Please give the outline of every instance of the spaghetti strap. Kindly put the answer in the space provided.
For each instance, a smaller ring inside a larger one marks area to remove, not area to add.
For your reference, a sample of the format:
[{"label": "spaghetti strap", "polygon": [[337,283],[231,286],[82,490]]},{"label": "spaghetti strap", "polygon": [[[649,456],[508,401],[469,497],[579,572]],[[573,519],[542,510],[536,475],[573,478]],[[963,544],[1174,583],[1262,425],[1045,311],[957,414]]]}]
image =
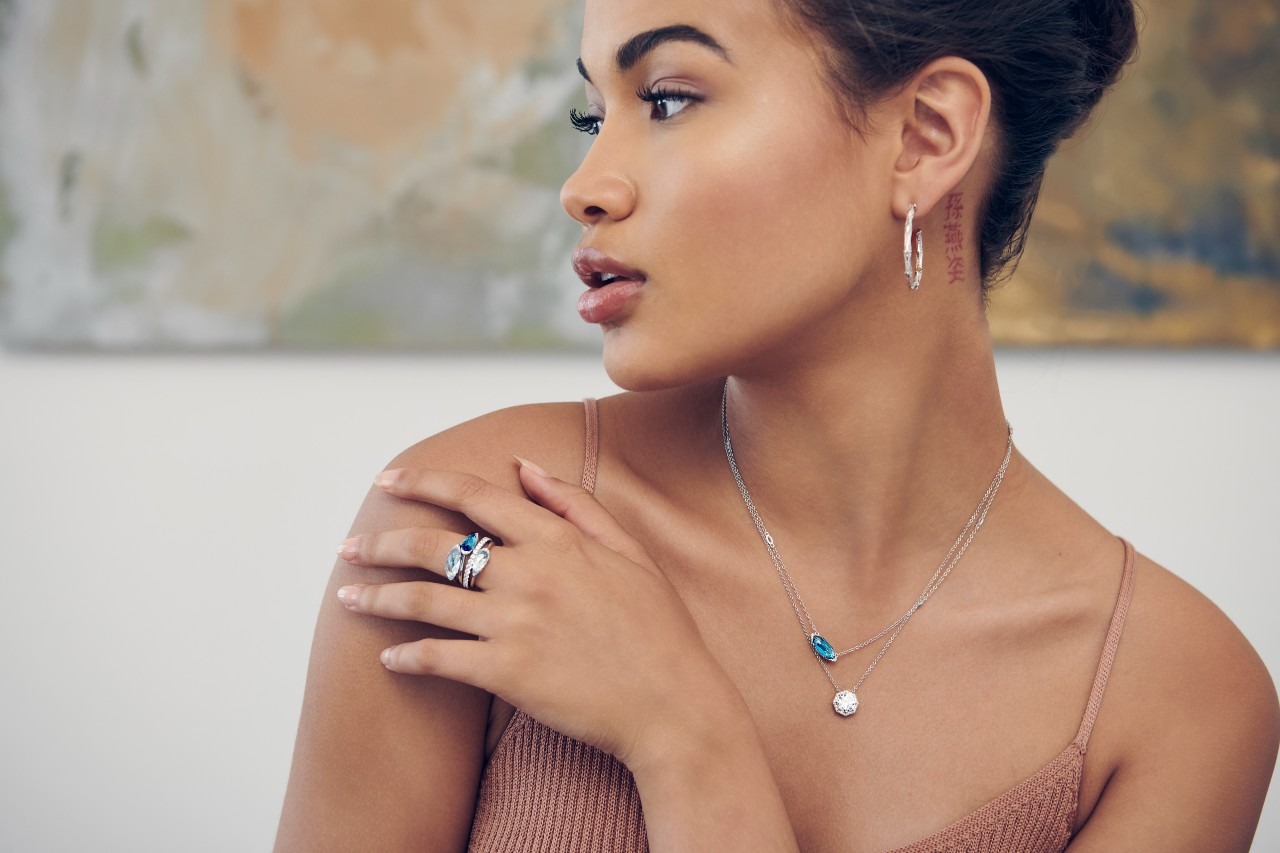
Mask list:
[{"label": "spaghetti strap", "polygon": [[1135,551],[1131,543],[1119,536],[1124,546],[1125,557],[1119,593],[1083,719],[1073,743],[1079,747],[1081,754],[1086,752],[1089,737],[1096,718],[1123,628],[1133,591]]},{"label": "spaghetti strap", "polygon": [[585,432],[585,457],[581,485],[589,493],[594,491],[596,477],[598,457],[598,419],[597,400],[591,396],[583,399],[585,410],[586,427]]}]

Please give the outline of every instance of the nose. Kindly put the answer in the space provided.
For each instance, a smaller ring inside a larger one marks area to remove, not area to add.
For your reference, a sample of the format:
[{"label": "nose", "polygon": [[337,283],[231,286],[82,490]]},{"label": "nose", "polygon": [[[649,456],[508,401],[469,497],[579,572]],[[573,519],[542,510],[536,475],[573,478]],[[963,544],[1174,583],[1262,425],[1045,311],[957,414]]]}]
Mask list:
[{"label": "nose", "polygon": [[621,220],[630,215],[634,208],[636,195],[634,186],[628,177],[614,168],[610,168],[603,160],[605,151],[598,138],[578,168],[562,185],[560,196],[561,204],[569,216],[585,226],[591,226],[603,219]]}]

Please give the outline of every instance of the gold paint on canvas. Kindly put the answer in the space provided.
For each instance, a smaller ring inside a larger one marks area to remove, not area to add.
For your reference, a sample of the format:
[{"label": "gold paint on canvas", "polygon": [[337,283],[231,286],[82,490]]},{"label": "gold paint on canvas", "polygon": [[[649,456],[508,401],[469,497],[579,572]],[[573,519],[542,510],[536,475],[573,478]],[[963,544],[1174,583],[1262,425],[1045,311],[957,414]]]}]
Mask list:
[{"label": "gold paint on canvas", "polygon": [[1210,0],[1166,0],[1148,10],[1138,59],[1079,140],[1068,142],[1051,162],[1023,261],[1014,277],[993,291],[991,319],[994,340],[1007,344],[1221,345],[1266,348],[1280,347],[1280,66],[1274,46],[1280,42],[1280,13],[1274,0],[1215,3]]}]

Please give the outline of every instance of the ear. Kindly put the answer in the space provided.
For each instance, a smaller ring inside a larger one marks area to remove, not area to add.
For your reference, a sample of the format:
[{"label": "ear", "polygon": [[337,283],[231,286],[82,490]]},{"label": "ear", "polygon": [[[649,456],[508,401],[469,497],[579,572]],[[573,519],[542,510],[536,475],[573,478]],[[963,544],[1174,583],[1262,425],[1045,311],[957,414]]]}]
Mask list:
[{"label": "ear", "polygon": [[895,167],[892,197],[894,216],[904,220],[911,203],[917,204],[917,217],[926,217],[943,196],[957,186],[970,171],[982,150],[988,127],[991,105],[990,85],[977,65],[958,57],[948,56],[933,61],[920,70],[895,101],[901,108],[901,148]]}]

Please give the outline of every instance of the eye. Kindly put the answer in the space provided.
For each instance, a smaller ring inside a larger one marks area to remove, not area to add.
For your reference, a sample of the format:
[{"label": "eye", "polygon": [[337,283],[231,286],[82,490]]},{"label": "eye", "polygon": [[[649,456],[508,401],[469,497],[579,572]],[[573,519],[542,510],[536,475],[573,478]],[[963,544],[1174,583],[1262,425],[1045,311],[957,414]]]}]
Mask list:
[{"label": "eye", "polygon": [[[683,110],[689,104],[703,100],[702,96],[670,89],[655,89],[647,86],[643,86],[635,93],[640,100],[652,104],[654,113],[651,117],[658,122],[667,121]],[[574,108],[570,109],[570,122],[577,130],[592,135],[598,135],[602,129],[603,117],[580,113]]]},{"label": "eye", "polygon": [[658,114],[653,117],[660,122],[668,120],[681,111],[690,103],[701,101],[701,97],[689,93],[671,89],[655,89],[643,85],[636,93],[637,97],[646,102],[653,104],[655,110]]},{"label": "eye", "polygon": [[600,132],[600,128],[602,121],[601,117],[586,115],[579,113],[575,108],[571,108],[570,113],[570,121],[575,128],[580,131],[592,135],[596,135]]}]

